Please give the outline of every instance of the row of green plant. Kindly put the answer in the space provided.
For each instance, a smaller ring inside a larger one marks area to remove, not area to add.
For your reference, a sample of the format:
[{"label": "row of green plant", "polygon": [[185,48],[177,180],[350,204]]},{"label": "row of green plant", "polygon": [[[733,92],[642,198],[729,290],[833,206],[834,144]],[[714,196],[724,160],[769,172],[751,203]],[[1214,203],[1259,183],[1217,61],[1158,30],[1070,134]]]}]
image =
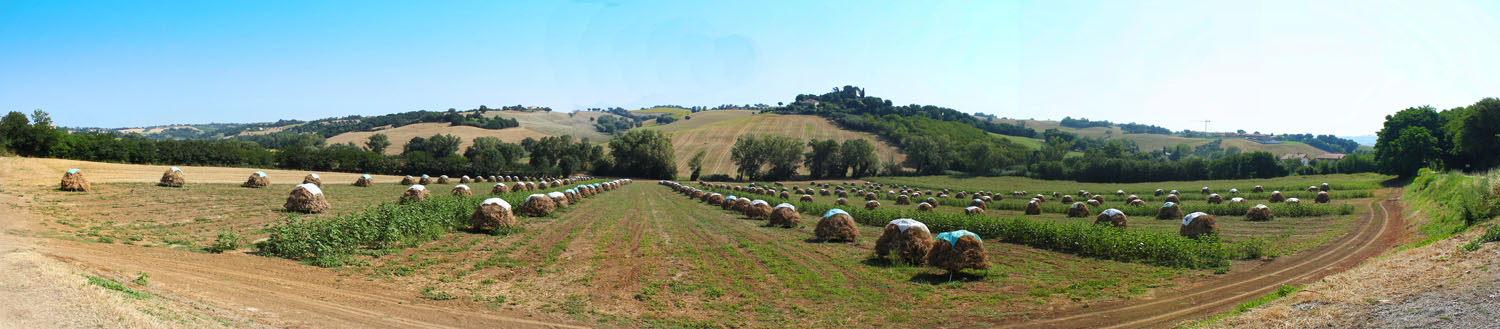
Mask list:
[{"label": "row of green plant", "polygon": [[270,238],[256,245],[258,249],[267,255],[303,261],[320,266],[338,266],[347,263],[350,255],[361,249],[397,249],[409,247],[437,239],[449,232],[465,228],[472,212],[484,199],[497,197],[505,200],[515,207],[519,207],[528,195],[563,190],[583,184],[595,183],[603,180],[593,180],[576,184],[537,191],[521,191],[495,195],[463,197],[437,193],[423,202],[385,203],[366,211],[347,214],[327,219],[308,220],[294,215],[270,229]]},{"label": "row of green plant", "polygon": [[[1305,203],[1266,203],[1276,216],[1285,218],[1308,217],[1314,217],[1352,214],[1356,208],[1349,204],[1316,204],[1309,201]],[[1255,204],[1245,203],[1225,203],[1221,204],[1178,204],[1184,214],[1200,212],[1216,216],[1243,216]],[[1148,203],[1140,206],[1133,206],[1122,204],[1096,206],[1089,206],[1090,212],[1096,214],[1103,210],[1111,208],[1120,210],[1128,216],[1155,216],[1162,203]],[[1024,211],[1028,203],[1021,201],[1007,201],[992,202],[988,204],[989,209]],[[1055,202],[1041,203],[1042,213],[1065,213],[1070,206]],[[949,205],[941,201],[940,204]],[[958,206],[956,202],[952,205]],[[969,205],[965,202],[963,206]]]},{"label": "row of green plant", "polygon": [[[1018,216],[1001,217],[985,216],[973,216],[948,212],[921,212],[914,209],[902,209],[891,207],[868,210],[858,206],[846,207],[823,203],[799,202],[772,196],[751,196],[774,204],[791,202],[801,213],[818,216],[834,208],[842,209],[849,213],[855,221],[865,225],[884,226],[892,219],[911,218],[924,223],[934,232],[965,230],[976,233],[985,239],[990,239],[1083,256],[1180,268],[1210,268],[1226,266],[1231,258],[1229,250],[1215,237],[1191,239],[1171,234],[1142,230],[1120,229],[1104,225],[1094,225],[1089,222],[1040,221]],[[745,195],[731,190],[708,187],[698,187],[703,190],[729,195]]]}]

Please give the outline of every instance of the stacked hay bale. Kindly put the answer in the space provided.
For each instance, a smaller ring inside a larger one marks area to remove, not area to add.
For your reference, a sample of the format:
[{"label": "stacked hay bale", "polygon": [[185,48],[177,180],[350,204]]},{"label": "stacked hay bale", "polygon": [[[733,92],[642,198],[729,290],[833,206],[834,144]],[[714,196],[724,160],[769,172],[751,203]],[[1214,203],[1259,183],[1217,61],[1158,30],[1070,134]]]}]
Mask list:
[{"label": "stacked hay bale", "polygon": [[1128,228],[1128,220],[1125,214],[1121,211],[1117,209],[1111,208],[1112,209],[1107,209],[1099,214],[1096,218],[1095,224],[1108,224],[1118,228]]},{"label": "stacked hay bale", "polygon": [[750,202],[744,213],[751,219],[767,219],[773,213],[773,209],[765,200],[755,200]]},{"label": "stacked hay bale", "polygon": [[789,228],[793,228],[800,225],[800,215],[794,206],[788,203],[782,203],[774,207],[770,217],[769,225]]},{"label": "stacked hay bale", "polygon": [[1244,203],[1247,201],[1242,197],[1234,197],[1229,200],[1230,203]]},{"label": "stacked hay bale", "polygon": [[59,189],[65,191],[88,191],[91,187],[90,183],[83,175],[79,169],[75,168],[66,171],[59,184]]},{"label": "stacked hay bale", "polygon": [[1078,218],[1087,217],[1091,215],[1089,208],[1082,202],[1074,202],[1067,210],[1067,218]]},{"label": "stacked hay bale", "polygon": [[860,234],[855,222],[849,214],[843,210],[839,209],[831,209],[824,214],[817,224],[815,231],[815,238],[826,241],[841,241],[854,242],[859,238]]},{"label": "stacked hay bale", "polygon": [[1252,188],[1252,193],[1262,193],[1264,192],[1264,188],[1262,186],[1258,185],[1257,185]]},{"label": "stacked hay bale", "polygon": [[[569,204],[576,204],[581,201],[582,197],[575,189],[567,189],[563,191],[563,192]],[[709,197],[707,195],[703,201],[707,202]],[[718,193],[714,193],[709,196],[715,195]]]},{"label": "stacked hay bale", "polygon": [[1292,204],[1300,204],[1300,199],[1298,198],[1287,198],[1285,201],[1285,203]]},{"label": "stacked hay bale", "polygon": [[971,207],[975,207],[983,210],[987,210],[987,203],[980,199],[975,198],[977,199],[973,199],[969,205]]},{"label": "stacked hay bale", "polygon": [[413,185],[404,191],[400,199],[401,202],[417,202],[426,200],[430,194],[426,189],[424,185]]},{"label": "stacked hay bale", "polygon": [[1039,199],[1031,199],[1028,203],[1024,211],[1025,215],[1040,215],[1042,212],[1040,205]]},{"label": "stacked hay bale", "polygon": [[542,194],[530,194],[525,200],[521,209],[522,213],[535,217],[550,215],[556,208],[556,204],[549,196]]},{"label": "stacked hay bale", "polygon": [[289,211],[308,213],[321,213],[331,208],[320,188],[316,184],[307,183],[295,186],[283,207]]},{"label": "stacked hay bale", "polygon": [[1282,194],[1280,191],[1273,191],[1270,196],[1268,201],[1271,203],[1275,203],[1282,202],[1286,201],[1286,199]]},{"label": "stacked hay bale", "polygon": [[1177,203],[1173,202],[1165,202],[1158,210],[1156,218],[1159,219],[1174,219],[1182,217],[1182,213],[1180,207]]},{"label": "stacked hay bale", "polygon": [[354,186],[363,187],[368,187],[373,185],[373,180],[371,175],[363,174],[354,182]]},{"label": "stacked hay bale", "polygon": [[1161,196],[1165,193],[1163,189],[1156,189],[1154,192],[1154,196]]},{"label": "stacked hay bale", "polygon": [[183,187],[185,184],[185,178],[182,171],[177,167],[170,167],[163,175],[160,179],[158,185],[166,187]]},{"label": "stacked hay bale", "polygon": [[1200,194],[1209,195],[1207,194],[1212,194],[1212,193],[1209,187],[1202,187],[1200,191]]},{"label": "stacked hay bale", "polygon": [[1184,217],[1178,233],[1182,236],[1192,238],[1197,238],[1209,235],[1217,235],[1219,231],[1214,217],[1205,213],[1199,212],[1194,212]]},{"label": "stacked hay bale", "polygon": [[477,231],[492,232],[499,230],[516,226],[518,222],[512,211],[510,204],[501,198],[490,198],[483,201],[472,214],[468,222],[470,228]]},{"label": "stacked hay bale", "polygon": [[927,264],[947,271],[951,274],[966,269],[984,270],[989,267],[982,242],[978,235],[965,230],[940,233],[934,241],[927,257]]},{"label": "stacked hay bale", "polygon": [[465,175],[461,177],[460,176],[459,183],[465,184],[473,182],[471,178],[469,176]]},{"label": "stacked hay bale", "polygon": [[497,183],[492,187],[491,194],[505,194],[510,192],[510,188],[503,183]]},{"label": "stacked hay bale", "polygon": [[440,175],[437,179],[436,183],[439,184],[445,184],[449,183],[449,177],[446,175]]},{"label": "stacked hay bale", "polygon": [[1239,192],[1240,191],[1236,188],[1231,188],[1228,192],[1232,195],[1237,195]]},{"label": "stacked hay bale", "polygon": [[986,211],[982,208],[974,206],[970,206],[965,208],[965,214],[968,215],[983,215]]},{"label": "stacked hay bale", "polygon": [[918,204],[917,209],[919,211],[929,212],[933,212],[934,211],[934,207],[930,204],[925,202]]},{"label": "stacked hay bale", "polygon": [[1328,192],[1324,191],[1319,191],[1315,197],[1315,203],[1321,203],[1319,204],[1328,203],[1332,200],[1331,199]]},{"label": "stacked hay bale", "polygon": [[896,205],[908,205],[911,203],[910,198],[907,194],[902,194],[897,197],[896,201]]},{"label": "stacked hay bale", "polygon": [[732,210],[731,208],[735,207],[736,202],[738,202],[738,196],[730,195],[725,197],[723,202],[720,205],[722,209],[727,210]]},{"label": "stacked hay bale", "polygon": [[1210,194],[1207,200],[1208,205],[1209,204],[1221,204],[1223,203],[1223,199],[1219,194],[1215,193],[1214,194]]},{"label": "stacked hay bale", "polygon": [[400,182],[401,185],[414,185],[418,184],[418,181],[413,176],[407,175]]},{"label": "stacked hay bale", "polygon": [[1140,199],[1135,199],[1137,200],[1132,200],[1128,202],[1127,201],[1127,205],[1134,206],[1144,206],[1146,205],[1145,201]]},{"label": "stacked hay bale", "polygon": [[451,195],[465,197],[472,196],[472,192],[468,186],[464,184],[460,184],[456,186],[451,190]]},{"label": "stacked hay bale", "polygon": [[1177,194],[1169,194],[1165,199],[1164,201],[1167,202],[1179,203],[1181,201],[1180,200]]},{"label": "stacked hay bale", "polygon": [[883,234],[878,238],[875,244],[876,256],[885,257],[894,253],[898,259],[911,264],[921,264],[925,262],[928,254],[932,248],[934,239],[925,224],[909,218],[891,220],[884,228]]},{"label": "stacked hay bale", "polygon": [[1258,204],[1248,210],[1245,216],[1246,220],[1257,221],[1266,221],[1273,220],[1275,216],[1269,207],[1263,204]]},{"label": "stacked hay bale", "polygon": [[841,205],[839,206],[848,205],[848,202],[846,198],[837,198],[835,202],[836,205]]},{"label": "stacked hay bale", "polygon": [[420,185],[431,185],[432,181],[431,177],[425,174],[424,174],[419,178],[418,183]]},{"label": "stacked hay bale", "polygon": [[1328,192],[1326,191],[1331,191],[1331,186],[1327,183],[1322,183],[1319,187],[1319,191]]},{"label": "stacked hay bale", "polygon": [[807,194],[803,194],[799,199],[799,202],[814,202],[814,200],[812,196]]},{"label": "stacked hay bale", "polygon": [[1065,195],[1061,197],[1061,203],[1064,204],[1071,204],[1076,203],[1071,195]]},{"label": "stacked hay bale", "polygon": [[313,184],[321,188],[322,184],[320,177],[315,173],[310,173],[304,177],[302,184]]},{"label": "stacked hay bale", "polygon": [[732,210],[743,213],[748,212],[752,202],[750,198],[746,197],[743,197],[736,200],[736,201],[731,209]]},{"label": "stacked hay bale", "polygon": [[873,210],[878,208],[882,205],[879,201],[875,200],[871,200],[866,202],[864,207],[868,210]]},{"label": "stacked hay bale", "polygon": [[243,187],[256,188],[269,186],[270,182],[268,176],[264,172],[260,171],[257,171],[252,174],[242,186]]},{"label": "stacked hay bale", "polygon": [[564,193],[555,191],[547,193],[547,197],[551,199],[556,208],[561,208],[569,206],[569,201],[567,197]]}]

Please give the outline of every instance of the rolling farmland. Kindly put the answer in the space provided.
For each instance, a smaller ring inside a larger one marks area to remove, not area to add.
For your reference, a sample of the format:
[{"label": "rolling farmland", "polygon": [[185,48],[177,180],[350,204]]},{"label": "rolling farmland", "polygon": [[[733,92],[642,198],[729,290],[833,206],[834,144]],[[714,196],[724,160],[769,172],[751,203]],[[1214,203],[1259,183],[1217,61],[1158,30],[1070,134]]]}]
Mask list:
[{"label": "rolling farmland", "polygon": [[[680,177],[686,177],[691,173],[686,164],[699,149],[707,152],[702,175],[721,174],[733,175],[736,168],[731,160],[731,150],[737,137],[753,134],[776,134],[788,136],[805,141],[812,139],[826,139],[845,140],[859,138],[871,141],[881,161],[894,159],[897,164],[906,159],[896,148],[870,134],[840,129],[822,117],[803,115],[750,114],[754,111],[711,111],[694,115],[692,120],[682,120],[666,125],[646,127],[665,131],[672,139]],[[806,173],[805,167],[799,172]]]}]

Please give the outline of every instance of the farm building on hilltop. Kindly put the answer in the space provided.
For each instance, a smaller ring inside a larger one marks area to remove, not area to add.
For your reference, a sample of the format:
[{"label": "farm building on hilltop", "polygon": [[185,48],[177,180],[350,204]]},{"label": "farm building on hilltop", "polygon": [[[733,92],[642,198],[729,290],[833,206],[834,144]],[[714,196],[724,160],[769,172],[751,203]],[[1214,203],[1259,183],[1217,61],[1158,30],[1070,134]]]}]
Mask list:
[{"label": "farm building on hilltop", "polygon": [[1347,154],[1333,153],[1327,153],[1325,154],[1318,155],[1314,157],[1314,160],[1321,161],[1338,161],[1345,157]]},{"label": "farm building on hilltop", "polygon": [[1291,153],[1287,154],[1283,154],[1279,159],[1283,161],[1295,159],[1300,160],[1301,164],[1304,166],[1308,165],[1311,159],[1309,155],[1302,153]]}]

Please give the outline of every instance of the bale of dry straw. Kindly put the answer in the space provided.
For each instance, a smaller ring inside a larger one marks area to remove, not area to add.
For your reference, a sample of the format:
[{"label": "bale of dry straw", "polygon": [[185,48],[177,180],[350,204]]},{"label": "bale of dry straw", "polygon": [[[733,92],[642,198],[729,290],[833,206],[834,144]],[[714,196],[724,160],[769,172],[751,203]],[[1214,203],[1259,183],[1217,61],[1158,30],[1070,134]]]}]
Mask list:
[{"label": "bale of dry straw", "polygon": [[418,181],[418,184],[423,185],[431,185],[432,183],[432,179],[429,175],[423,174]]},{"label": "bale of dry straw", "polygon": [[824,214],[817,224],[815,230],[815,237],[820,240],[846,241],[853,242],[857,240],[860,235],[855,222],[848,213],[840,209],[831,209]]},{"label": "bale of dry straw", "polygon": [[436,182],[438,184],[445,184],[449,183],[449,177],[445,175],[440,175],[442,176],[439,176]]},{"label": "bale of dry straw", "polygon": [[368,187],[373,185],[373,181],[372,176],[367,174],[363,174],[360,178],[359,177],[353,185],[360,187]]},{"label": "bale of dry straw", "polygon": [[1067,210],[1067,218],[1078,218],[1087,217],[1091,215],[1091,211],[1089,209],[1084,203],[1080,202],[1074,202]]},{"label": "bale of dry straw", "polygon": [[414,185],[418,184],[418,181],[412,176],[407,175],[400,182],[401,185]]},{"label": "bale of dry straw", "polygon": [[739,198],[736,196],[730,195],[725,197],[724,202],[721,203],[721,208],[727,210],[732,210],[735,206]]},{"label": "bale of dry straw", "polygon": [[1285,203],[1292,204],[1300,204],[1300,199],[1298,198],[1289,198],[1285,200]]},{"label": "bale of dry straw", "polygon": [[908,195],[902,194],[897,197],[896,202],[897,205],[908,205],[911,203],[910,198]]},{"label": "bale of dry straw", "polygon": [[1219,231],[1214,217],[1205,213],[1199,212],[1195,212],[1184,217],[1179,232],[1181,236],[1192,238],[1196,238],[1207,235],[1216,235]]},{"label": "bale of dry straw", "polygon": [[764,200],[755,200],[750,202],[745,211],[745,213],[749,219],[767,219],[772,213],[774,209]]},{"label": "bale of dry straw", "polygon": [[1219,204],[1223,203],[1223,197],[1216,193],[1213,194],[1210,194],[1207,200],[1208,205],[1209,204]]},{"label": "bale of dry straw", "polygon": [[1177,194],[1169,194],[1165,199],[1164,201],[1167,202],[1179,203],[1181,201],[1180,200]]},{"label": "bale of dry straw", "polygon": [[314,184],[307,183],[305,184],[297,185],[291,192],[284,206],[285,210],[306,213],[321,213],[331,208],[320,188]]},{"label": "bale of dry straw", "polygon": [[468,176],[467,175],[460,177],[459,182],[459,183],[463,183],[465,184],[473,182],[473,180]]},{"label": "bale of dry straw", "polygon": [[934,211],[934,207],[930,204],[925,202],[918,204],[917,209],[919,211],[932,212]]},{"label": "bale of dry straw", "polygon": [[1182,217],[1182,213],[1180,207],[1177,203],[1173,202],[1165,202],[1158,210],[1156,218],[1159,219],[1174,219]]},{"label": "bale of dry straw", "polygon": [[510,192],[510,188],[503,183],[496,183],[492,188],[491,194],[505,194]]},{"label": "bale of dry straw", "polygon": [[1252,192],[1253,193],[1262,193],[1264,192],[1264,188],[1262,186],[1258,185],[1257,185],[1253,187]]},{"label": "bale of dry straw", "polygon": [[1134,206],[1143,206],[1146,204],[1144,200],[1139,199],[1135,199],[1128,202],[1127,201],[1127,205]]},{"label": "bale of dry straw", "polygon": [[742,197],[737,199],[733,206],[731,210],[738,212],[744,213],[748,211],[752,202],[750,198],[746,197]]},{"label": "bale of dry straw", "polygon": [[1319,191],[1315,197],[1315,203],[1330,203],[1331,199],[1328,192],[1324,191]]},{"label": "bale of dry straw", "polygon": [[469,226],[474,230],[479,231],[494,231],[499,229],[513,227],[519,223],[512,211],[510,204],[501,198],[489,198],[482,202],[471,215],[468,222]]},{"label": "bale of dry straw", "polygon": [[1276,217],[1269,207],[1263,204],[1258,204],[1248,210],[1245,216],[1246,220],[1259,221],[1267,221],[1272,220]]},{"label": "bale of dry straw", "polygon": [[1096,218],[1095,224],[1108,224],[1120,228],[1128,228],[1128,220],[1125,214],[1121,211],[1117,209],[1111,208],[1101,212]]},{"label": "bale of dry straw", "polygon": [[935,267],[952,273],[967,269],[983,270],[989,267],[981,238],[977,235],[965,230],[940,233],[936,238],[927,256],[927,263]]},{"label": "bale of dry straw", "polygon": [[468,186],[464,184],[460,184],[456,186],[451,190],[451,195],[458,196],[464,196],[462,197],[472,196],[472,192]]},{"label": "bale of dry straw", "polygon": [[267,187],[270,183],[268,176],[264,172],[260,171],[257,171],[252,174],[242,186],[243,187],[257,188],[262,187]]},{"label": "bale of dry straw", "polygon": [[836,205],[847,205],[848,203],[847,199],[845,198],[837,198],[835,202]]},{"label": "bale of dry straw", "polygon": [[873,210],[879,208],[881,205],[880,201],[872,200],[866,202],[864,207],[868,210]]},{"label": "bale of dry straw", "polygon": [[1025,215],[1039,215],[1043,212],[1040,206],[1040,201],[1037,199],[1033,199],[1029,201],[1024,211]]},{"label": "bale of dry straw", "polygon": [[66,171],[60,182],[59,189],[65,191],[88,191],[91,187],[90,183],[83,175],[79,169],[74,168]]},{"label": "bale of dry straw", "polygon": [[564,193],[555,191],[546,194],[548,198],[552,200],[556,208],[561,208],[569,206],[569,201],[567,197]]},{"label": "bale of dry straw", "polygon": [[801,218],[794,205],[786,203],[782,203],[774,207],[770,217],[769,225],[790,228],[797,227],[800,223]]},{"label": "bale of dry straw", "polygon": [[526,198],[521,208],[521,212],[530,216],[536,217],[541,216],[545,216],[552,213],[556,208],[555,202],[549,196],[542,194],[532,194]]},{"label": "bale of dry straw", "polygon": [[302,184],[313,184],[321,188],[322,184],[320,177],[315,173],[310,173],[304,177]]},{"label": "bale of dry straw", "polygon": [[718,193],[714,193],[709,196],[707,203],[711,205],[718,206],[722,204],[725,200],[724,196]]},{"label": "bale of dry straw", "polygon": [[922,264],[926,261],[927,255],[930,251],[934,242],[933,237],[925,224],[909,218],[892,220],[884,228],[883,234],[878,238],[875,244],[875,252],[878,257],[885,257],[894,253],[899,260],[912,264]]},{"label": "bale of dry straw", "polygon": [[1075,202],[1074,198],[1070,195],[1063,195],[1061,199],[1061,203],[1066,204],[1071,204],[1075,203]]},{"label": "bale of dry straw", "polygon": [[1323,184],[1319,185],[1319,191],[1331,191],[1331,188],[1329,184],[1327,183],[1321,183]]},{"label": "bale of dry straw", "polygon": [[969,205],[971,207],[975,207],[983,210],[987,210],[987,203],[980,199],[973,199]]},{"label": "bale of dry straw", "polygon": [[400,199],[401,202],[417,202],[426,200],[430,194],[426,189],[424,185],[413,185],[404,191]]},{"label": "bale of dry straw", "polygon": [[185,184],[185,179],[182,171],[177,167],[170,167],[163,175],[157,185],[167,187],[183,187]]},{"label": "bale of dry straw", "polygon": [[970,206],[965,208],[965,214],[968,215],[982,215],[985,213],[985,209],[978,207],[974,206]]},{"label": "bale of dry straw", "polygon": [[1286,201],[1286,199],[1280,191],[1273,191],[1270,196],[1268,201],[1272,203],[1276,203]]}]

